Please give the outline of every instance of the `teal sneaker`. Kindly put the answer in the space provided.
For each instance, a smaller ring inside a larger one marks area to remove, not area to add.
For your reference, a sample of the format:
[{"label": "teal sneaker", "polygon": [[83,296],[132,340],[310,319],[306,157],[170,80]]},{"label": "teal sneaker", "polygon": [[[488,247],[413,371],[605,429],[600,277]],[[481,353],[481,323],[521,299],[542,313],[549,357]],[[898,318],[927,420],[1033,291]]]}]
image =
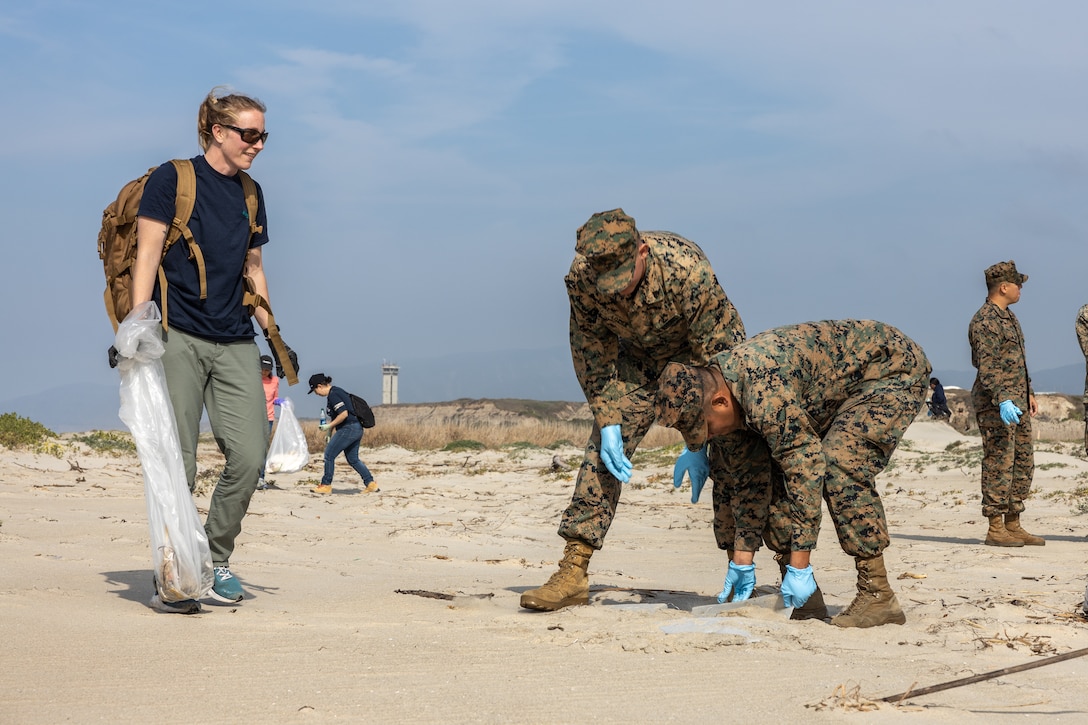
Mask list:
[{"label": "teal sneaker", "polygon": [[244,593],[240,584],[230,571],[229,566],[214,566],[214,580],[213,587],[207,594],[214,599],[226,603],[234,603],[242,601]]}]

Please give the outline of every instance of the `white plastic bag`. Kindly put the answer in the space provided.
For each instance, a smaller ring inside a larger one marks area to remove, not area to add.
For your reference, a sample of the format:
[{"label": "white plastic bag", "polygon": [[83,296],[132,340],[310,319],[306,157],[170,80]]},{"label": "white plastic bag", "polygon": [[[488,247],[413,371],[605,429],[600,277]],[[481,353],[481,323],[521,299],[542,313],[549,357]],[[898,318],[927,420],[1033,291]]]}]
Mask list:
[{"label": "white plastic bag", "polygon": [[165,350],[160,334],[160,313],[154,302],[147,302],[136,307],[120,324],[115,339],[115,346],[121,358],[118,367],[120,374],[120,418],[129,428],[135,441],[144,479],[154,570],[163,601],[176,601],[201,598],[213,585],[213,572],[208,540],[187,483],[173,408],[168,394],[164,370],[160,359]]},{"label": "white plastic bag", "polygon": [[265,467],[266,473],[290,473],[300,471],[309,461],[308,443],[293,409],[293,404],[289,398],[281,398],[279,417],[276,430],[269,448]]}]

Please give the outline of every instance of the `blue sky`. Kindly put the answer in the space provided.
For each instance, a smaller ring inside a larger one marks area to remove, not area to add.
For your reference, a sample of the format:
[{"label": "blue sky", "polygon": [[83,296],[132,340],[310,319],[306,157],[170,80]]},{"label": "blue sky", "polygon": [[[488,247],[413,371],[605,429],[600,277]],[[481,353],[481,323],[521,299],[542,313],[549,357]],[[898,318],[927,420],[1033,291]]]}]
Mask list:
[{"label": "blue sky", "polygon": [[196,155],[196,109],[211,87],[224,83],[266,102],[269,142],[252,170],[267,196],[271,243],[265,253],[272,300],[286,340],[299,352],[305,372],[354,361],[376,367],[378,361],[566,346],[568,309],[562,279],[573,254],[575,229],[593,212],[621,206],[645,229],[669,229],[701,244],[752,334],[772,326],[820,318],[876,318],[897,325],[921,343],[937,369],[970,369],[966,324],[984,298],[983,268],[1011,257],[1030,278],[1016,311],[1026,332],[1030,367],[1044,369],[1082,361],[1073,330],[1074,314],[1084,301],[1088,184],[1087,5],[1077,2],[704,2],[435,0],[191,3],[41,1],[0,5],[0,90],[3,100],[0,192],[5,256],[0,333],[5,349],[0,401],[70,382],[115,383],[103,360],[112,335],[101,302],[103,280],[94,245],[102,209],[125,181],[170,158]]}]

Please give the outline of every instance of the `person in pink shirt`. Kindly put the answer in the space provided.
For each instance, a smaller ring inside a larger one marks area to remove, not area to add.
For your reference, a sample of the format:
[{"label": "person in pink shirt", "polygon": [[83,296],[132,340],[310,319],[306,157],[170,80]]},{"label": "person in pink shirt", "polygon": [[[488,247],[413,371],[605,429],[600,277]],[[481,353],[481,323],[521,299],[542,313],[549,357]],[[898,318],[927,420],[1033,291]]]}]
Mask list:
[{"label": "person in pink shirt", "polygon": [[[266,404],[269,434],[270,436],[274,423],[274,402],[278,397],[278,388],[279,378],[273,374],[273,358],[269,355],[262,355],[260,359],[261,369],[261,378]],[[264,478],[265,471],[262,466],[257,488],[263,490],[269,487]]]}]

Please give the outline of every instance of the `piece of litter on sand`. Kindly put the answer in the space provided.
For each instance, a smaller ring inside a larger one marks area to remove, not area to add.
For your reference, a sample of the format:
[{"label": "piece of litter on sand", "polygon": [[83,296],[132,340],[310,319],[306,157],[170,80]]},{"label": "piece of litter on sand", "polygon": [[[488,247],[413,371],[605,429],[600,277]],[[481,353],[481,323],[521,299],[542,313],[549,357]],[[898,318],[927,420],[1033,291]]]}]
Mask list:
[{"label": "piece of litter on sand", "polygon": [[694,616],[717,616],[727,612],[734,612],[741,613],[751,616],[758,616],[763,613],[770,614],[788,620],[793,612],[793,607],[785,607],[781,593],[777,593],[753,597],[748,599],[719,604],[715,604],[693,607],[691,611]]},{"label": "piece of litter on sand", "polygon": [[664,610],[669,608],[668,604],[664,603],[627,603],[623,604],[614,604],[604,605],[613,610],[634,611],[643,611],[648,612]]},{"label": "piece of litter on sand", "polygon": [[659,629],[667,634],[690,633],[719,634],[733,635],[743,637],[749,642],[759,641],[748,632],[749,631],[726,625],[721,618],[709,617],[697,617],[659,626]]}]

